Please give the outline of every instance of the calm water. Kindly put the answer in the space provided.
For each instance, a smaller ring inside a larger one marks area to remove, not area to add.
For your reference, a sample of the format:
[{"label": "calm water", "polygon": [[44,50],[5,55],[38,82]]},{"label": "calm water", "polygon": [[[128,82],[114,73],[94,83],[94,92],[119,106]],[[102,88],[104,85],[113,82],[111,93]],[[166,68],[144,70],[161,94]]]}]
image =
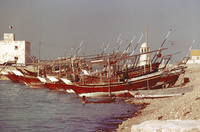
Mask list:
[{"label": "calm water", "polygon": [[[131,116],[138,109],[132,105],[124,103],[124,101],[118,98],[115,103],[105,104],[87,104],[83,105],[81,102],[81,98],[78,98],[76,94],[68,94],[65,92],[59,92],[51,91],[47,89],[43,88],[30,88],[22,84],[12,83],[8,81],[0,81],[0,131],[3,132],[21,131],[36,132],[52,131],[53,132],[57,131],[66,132],[82,132],[101,131],[99,130],[108,131],[115,131],[119,123],[126,119],[120,117],[126,117]],[[88,98],[87,98],[89,100],[93,100]]]}]

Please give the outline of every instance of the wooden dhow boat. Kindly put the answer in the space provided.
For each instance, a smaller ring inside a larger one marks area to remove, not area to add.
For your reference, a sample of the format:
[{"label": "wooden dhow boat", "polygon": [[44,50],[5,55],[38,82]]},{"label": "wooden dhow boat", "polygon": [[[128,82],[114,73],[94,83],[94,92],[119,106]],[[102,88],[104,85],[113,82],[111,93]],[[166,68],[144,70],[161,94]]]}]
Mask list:
[{"label": "wooden dhow boat", "polygon": [[[149,52],[144,53],[130,56],[125,56],[113,59],[112,57],[111,62],[109,57],[101,61],[97,61],[97,60],[89,62],[91,63],[95,62],[101,65],[106,65],[106,71],[102,72],[101,73],[97,75],[96,73],[92,75],[88,74],[87,76],[89,76],[100,79],[98,81],[91,83],[84,83],[84,80],[80,79],[82,81],[76,82],[71,82],[71,84],[67,84],[72,89],[80,96],[94,97],[99,96],[107,96],[109,92],[111,94],[115,94],[128,93],[129,90],[132,90],[142,88],[150,87],[155,85],[160,79],[160,77],[162,73],[162,71],[158,71],[158,64],[161,62],[155,62],[155,66],[152,70],[152,64],[148,63],[147,65],[137,67],[138,60],[134,62],[135,69],[130,71],[130,72],[134,76],[123,77],[125,76],[119,76],[124,74],[117,73],[119,74],[116,74],[116,69],[112,68],[113,67],[118,63],[127,59],[130,59],[131,57],[138,58],[143,54],[157,53],[157,52],[165,49],[159,49],[161,50],[156,50]],[[122,65],[122,66],[126,65],[126,63]],[[75,73],[73,76],[75,77]],[[74,62],[71,63],[75,64]]]},{"label": "wooden dhow boat", "polygon": [[88,103],[86,104],[100,103],[110,103],[115,102],[116,97],[115,96],[107,98],[102,100],[98,100],[90,101],[85,98],[85,96],[83,96],[82,99],[82,103],[84,104]]},{"label": "wooden dhow boat", "polygon": [[21,78],[13,73],[9,71],[7,72],[2,71],[1,74],[5,76],[11,81],[15,83],[23,83],[23,79],[22,81]]},{"label": "wooden dhow boat", "polygon": [[48,81],[44,82],[47,88],[51,90],[58,91],[63,91],[64,90],[65,91],[70,89],[70,87],[61,80],[60,80],[56,78],[51,76],[47,76],[47,78],[51,81]]},{"label": "wooden dhow boat", "polygon": [[119,82],[103,84],[99,83],[95,84],[81,85],[74,84],[76,85],[69,85],[69,87],[75,91],[80,97],[84,96],[89,97],[106,96],[109,94],[117,94],[126,93],[130,90],[132,90],[144,87],[149,87],[153,86],[159,81],[161,73],[163,72],[159,71],[157,72],[151,73],[134,78],[128,80],[124,82]]},{"label": "wooden dhow boat", "polygon": [[[158,83],[163,83],[164,87],[168,87],[169,88],[175,85],[175,84],[180,76],[180,75],[184,74],[187,67],[186,65],[187,61],[191,58],[187,57],[184,57],[181,61],[181,62],[173,64],[172,65],[172,66],[166,68],[166,64],[164,67],[165,68],[160,68],[163,69],[163,73],[162,74],[160,79]],[[171,55],[166,55],[170,58],[168,59],[171,59]]]}]

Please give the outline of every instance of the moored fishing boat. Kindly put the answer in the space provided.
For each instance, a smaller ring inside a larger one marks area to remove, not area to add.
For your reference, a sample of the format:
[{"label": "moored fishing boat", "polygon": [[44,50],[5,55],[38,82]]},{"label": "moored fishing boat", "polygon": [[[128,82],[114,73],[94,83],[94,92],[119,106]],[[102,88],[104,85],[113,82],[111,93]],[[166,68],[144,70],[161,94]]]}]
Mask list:
[{"label": "moored fishing boat", "polygon": [[[50,90],[65,89],[63,90],[73,89],[76,93],[81,94],[100,94],[115,93],[113,94],[122,93],[126,93],[130,90],[133,89],[148,88],[155,85],[160,79],[161,71],[157,71],[160,64],[157,60],[161,58],[161,51],[167,49],[162,47],[165,41],[164,41],[159,50],[150,51],[147,43],[143,43],[139,54],[134,55],[127,52],[129,48],[133,39],[122,54],[117,51],[115,52],[113,49],[113,53],[103,54],[103,52],[98,55],[88,57],[82,56],[84,57],[77,56],[78,50],[75,56],[67,59],[57,61],[56,63],[48,62],[44,63],[42,62],[35,64],[35,68],[37,68],[37,72],[31,72],[28,70],[24,69],[30,76],[24,75],[19,77],[29,86],[32,87],[43,87],[48,86]],[[51,75],[53,74],[66,83],[64,84],[58,81],[46,82],[48,81],[41,81],[40,77],[43,76]],[[71,81],[65,80],[61,78],[69,73],[73,76]],[[151,54],[155,53],[154,57],[151,61]],[[99,67],[100,69],[94,68]],[[97,66],[92,66],[94,64]]]},{"label": "moored fishing boat", "polygon": [[132,90],[128,92],[134,97],[137,98],[160,98],[169,97],[183,95],[187,93],[192,91],[193,90],[193,86],[189,87],[177,87],[169,88],[161,89],[145,90]]},{"label": "moored fishing boat", "polygon": [[[161,74],[164,71],[158,71],[158,67],[160,63],[160,62],[155,61],[154,64],[150,64],[150,59],[143,65],[138,66],[139,61],[138,60],[142,54],[143,55],[153,53],[157,54],[158,51],[165,50],[163,49],[159,49],[161,50],[156,50],[135,55],[128,56],[118,56],[118,58],[116,58],[110,59],[113,58],[108,55],[108,56],[101,60],[97,60],[91,61],[89,62],[91,63],[95,62],[96,65],[98,65],[103,68],[103,69],[93,73],[91,75],[89,71],[87,75],[85,76],[89,77],[85,79],[87,79],[91,77],[92,80],[96,80],[91,83],[86,83],[85,84],[84,79],[78,79],[81,81],[75,82],[75,81],[72,84],[65,83],[72,89],[80,96],[94,97],[99,96],[107,96],[110,94],[124,94],[128,93],[129,90],[145,88],[148,88],[155,85],[159,81]],[[128,64],[123,62],[128,59],[131,59],[132,57],[136,60],[128,66]],[[73,76],[74,80],[75,80],[75,74],[76,76],[75,70],[73,70]],[[123,71],[128,71],[124,73],[128,75],[128,76],[123,75]],[[72,64],[75,65],[75,62],[72,61]],[[128,67],[132,69],[129,70]],[[75,68],[73,66],[72,69],[73,69]],[[121,62],[121,67],[120,65]],[[103,65],[105,66],[100,66]],[[119,71],[121,70],[122,72]]]},{"label": "moored fishing boat", "polygon": [[26,74],[32,76],[37,77],[38,73],[36,72],[31,71],[26,69],[23,69],[28,73]]},{"label": "moored fishing boat", "polygon": [[167,84],[167,87],[171,87],[175,84],[178,79],[180,75],[184,73],[184,71],[180,69],[176,69],[178,70],[169,71],[162,74],[160,79],[159,82],[164,83],[165,83],[165,88],[166,86]]},{"label": "moored fishing boat", "polygon": [[45,84],[48,89],[56,91],[63,91],[64,90],[65,91],[71,88],[63,82],[46,82]]},{"label": "moored fishing boat", "polygon": [[21,78],[27,86],[29,86],[33,88],[43,87],[47,87],[46,86],[44,83],[45,82],[40,81],[40,79],[36,77],[32,76],[21,76]]},{"label": "moored fishing boat", "polygon": [[85,96],[82,97],[82,102],[83,104],[88,103],[86,104],[90,103],[88,104],[99,103],[110,103],[115,102],[116,97],[114,96],[115,97],[110,97],[102,100],[98,100],[90,101],[85,98]]},{"label": "moored fishing boat", "polygon": [[115,94],[126,93],[130,90],[143,88],[146,87],[150,87],[154,85],[159,81],[160,77],[160,76],[162,72],[158,71],[160,72],[157,72],[151,73],[134,78],[130,79],[125,82],[119,82],[103,84],[99,83],[100,84],[82,85],[69,85],[69,87],[75,91],[80,97],[84,96],[89,97],[103,96],[107,96],[110,94]]},{"label": "moored fishing boat", "polygon": [[180,76],[180,75],[185,73],[185,69],[187,68],[186,64],[189,59],[189,57],[184,57],[181,62],[178,63],[173,65],[173,66],[163,69],[163,74],[162,74],[160,79],[159,81],[160,83],[164,83],[163,85],[166,87],[172,87],[177,81]]},{"label": "moored fishing boat", "polygon": [[16,70],[10,70],[12,69],[8,70],[7,68],[7,72],[2,71],[0,72],[10,80],[13,82],[18,83],[23,83],[23,79],[22,81],[21,76],[23,76],[23,75],[20,71]]},{"label": "moored fishing boat", "polygon": [[9,80],[16,83],[20,83],[23,82],[19,77],[14,74],[10,72],[2,72],[1,71],[2,75],[6,76]]}]

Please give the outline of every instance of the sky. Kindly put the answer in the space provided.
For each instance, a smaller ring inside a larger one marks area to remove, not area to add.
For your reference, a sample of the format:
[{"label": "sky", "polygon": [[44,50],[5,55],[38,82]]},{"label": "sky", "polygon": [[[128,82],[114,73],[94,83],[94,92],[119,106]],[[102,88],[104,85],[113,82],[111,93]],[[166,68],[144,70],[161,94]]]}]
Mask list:
[{"label": "sky", "polygon": [[[106,45],[110,44],[106,52],[112,52],[120,34],[120,41],[123,40],[119,51],[124,51],[127,46],[135,35],[137,35],[129,50],[131,53],[143,33],[144,35],[139,45],[146,41],[146,30],[148,26],[148,44],[151,50],[155,50],[159,48],[171,28],[172,30],[163,47],[169,48],[162,54],[172,54],[177,52],[181,53],[174,55],[173,60],[175,62],[179,61],[186,56],[191,44],[193,49],[200,49],[200,0],[0,0],[0,39],[3,39],[3,33],[15,33],[15,40],[25,40],[31,42],[31,55],[39,58],[39,43],[41,43],[40,48],[40,59],[56,59],[60,56],[69,56],[78,50],[79,46],[82,42],[81,51],[78,55],[99,53],[103,43]],[[135,51],[139,52],[139,46]],[[196,42],[192,45],[193,39]],[[9,26],[14,27],[9,30]]]}]

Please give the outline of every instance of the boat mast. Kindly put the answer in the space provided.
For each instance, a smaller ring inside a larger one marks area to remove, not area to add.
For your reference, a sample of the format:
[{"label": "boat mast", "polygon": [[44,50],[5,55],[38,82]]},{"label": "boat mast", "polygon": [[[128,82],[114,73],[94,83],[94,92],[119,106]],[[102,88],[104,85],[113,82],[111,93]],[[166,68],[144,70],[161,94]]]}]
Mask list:
[{"label": "boat mast", "polygon": [[75,73],[74,62],[74,60],[76,59],[71,57],[71,63],[73,74],[73,79],[74,81],[73,81],[75,85]]},{"label": "boat mast", "polygon": [[[148,47],[148,26],[146,29],[146,46],[147,50],[146,48],[147,51],[145,52],[149,52]],[[149,54],[147,54],[146,62],[145,66],[144,64],[145,73],[146,71],[146,63],[148,65],[150,63],[147,61],[151,61],[149,59]],[[148,90],[150,90],[149,83],[148,74],[147,76],[147,86]]]},{"label": "boat mast", "polygon": [[146,44],[148,48],[148,26],[146,29]]},{"label": "boat mast", "polygon": [[110,82],[111,84],[111,78],[110,73],[111,75],[110,71],[111,73],[110,69],[110,65],[109,54],[108,52],[108,73],[107,77],[108,75],[109,87],[109,98],[111,95],[111,87]]},{"label": "boat mast", "polygon": [[135,34],[133,38],[127,46],[125,50],[123,52],[121,56],[122,56],[126,53],[128,53],[128,51],[134,39],[136,38],[137,34],[136,35]]},{"label": "boat mast", "polygon": [[158,52],[156,53],[151,61],[152,63],[156,62],[157,58],[158,60],[158,55],[160,54],[161,50],[160,50],[164,44],[172,30],[171,28],[167,35],[160,47]]},{"label": "boat mast", "polygon": [[186,56],[187,58],[188,56],[188,55],[192,48],[192,44],[193,45],[195,41],[194,39],[190,47]]},{"label": "boat mast", "polygon": [[[146,29],[146,41],[147,51],[145,52],[148,52],[148,26]],[[147,55],[146,64],[148,64],[148,61],[147,63],[148,59],[148,53]]]},{"label": "boat mast", "polygon": [[143,36],[143,34],[142,34],[138,41],[138,42],[135,47],[131,54],[129,55],[133,55],[137,47],[141,40]]},{"label": "boat mast", "polygon": [[115,50],[119,44],[118,43],[121,37],[121,34],[120,34],[117,40],[113,50],[113,54],[115,51]]}]

